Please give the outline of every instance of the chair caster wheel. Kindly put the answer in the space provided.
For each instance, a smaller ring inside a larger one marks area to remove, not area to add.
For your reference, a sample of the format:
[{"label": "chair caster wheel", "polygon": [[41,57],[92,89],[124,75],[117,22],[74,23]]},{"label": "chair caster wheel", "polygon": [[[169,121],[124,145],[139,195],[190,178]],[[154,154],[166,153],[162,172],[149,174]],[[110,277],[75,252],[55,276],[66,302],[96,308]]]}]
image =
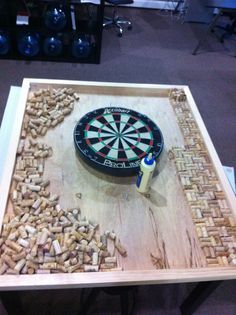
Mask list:
[{"label": "chair caster wheel", "polygon": [[122,37],[123,33],[122,35],[122,31],[121,30],[118,34],[118,37]]},{"label": "chair caster wheel", "polygon": [[127,27],[128,30],[132,30],[132,25],[131,25]]}]

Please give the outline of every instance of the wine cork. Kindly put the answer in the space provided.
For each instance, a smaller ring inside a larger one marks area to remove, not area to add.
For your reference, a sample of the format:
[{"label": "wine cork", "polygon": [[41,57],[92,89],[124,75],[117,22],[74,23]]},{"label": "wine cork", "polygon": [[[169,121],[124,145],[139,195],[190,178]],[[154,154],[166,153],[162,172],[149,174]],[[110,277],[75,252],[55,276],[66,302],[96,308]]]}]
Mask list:
[{"label": "wine cork", "polygon": [[19,273],[20,273],[20,272],[25,265],[26,261],[26,259],[22,258],[24,259],[19,260],[15,266],[14,269],[15,270]]},{"label": "wine cork", "polygon": [[15,242],[14,242],[10,240],[6,240],[5,243],[5,244],[18,253],[22,250],[22,246],[21,246]]},{"label": "wine cork", "polygon": [[12,259],[11,257],[7,255],[3,255],[2,258],[3,262],[4,262],[12,269],[14,269],[16,265],[16,264]]},{"label": "wine cork", "polygon": [[55,253],[55,255],[60,255],[62,252],[61,247],[58,241],[59,240],[55,240],[52,242]]}]

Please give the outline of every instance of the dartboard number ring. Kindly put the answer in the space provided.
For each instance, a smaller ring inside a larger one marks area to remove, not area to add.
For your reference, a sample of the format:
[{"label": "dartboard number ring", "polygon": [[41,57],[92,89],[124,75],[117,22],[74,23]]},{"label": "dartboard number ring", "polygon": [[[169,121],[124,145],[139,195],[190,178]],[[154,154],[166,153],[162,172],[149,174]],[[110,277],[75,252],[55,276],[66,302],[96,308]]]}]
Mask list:
[{"label": "dartboard number ring", "polygon": [[79,120],[74,129],[74,143],[80,157],[91,166],[106,173],[117,176],[128,176],[137,174],[141,160],[145,156],[151,152],[157,158],[160,154],[163,148],[163,137],[161,131],[153,121],[146,116],[132,110],[121,107],[107,107],[98,109],[88,113]]}]

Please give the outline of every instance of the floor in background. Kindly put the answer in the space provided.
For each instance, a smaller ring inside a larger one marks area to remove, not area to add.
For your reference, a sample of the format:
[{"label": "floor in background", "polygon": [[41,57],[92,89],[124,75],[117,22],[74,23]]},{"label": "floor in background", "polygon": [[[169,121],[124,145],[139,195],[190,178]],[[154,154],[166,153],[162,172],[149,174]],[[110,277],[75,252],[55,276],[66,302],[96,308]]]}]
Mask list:
[{"label": "floor in background", "polygon": [[[200,50],[198,55],[194,56],[191,53],[202,33],[206,29],[206,25],[200,24],[181,23],[181,20],[164,11],[132,8],[120,8],[120,13],[130,19],[133,23],[133,30],[125,31],[123,37],[119,39],[116,28],[104,30],[103,37],[101,63],[97,65],[91,64],[80,64],[45,62],[29,62],[13,60],[0,60],[0,120],[7,98],[10,85],[21,85],[23,77],[104,81],[167,84],[184,84],[189,85],[198,107],[223,164],[236,167],[236,148],[235,144],[236,126],[235,122],[236,112],[235,99],[236,61],[223,46],[211,34],[208,38],[204,47]],[[106,15],[109,15],[110,8],[106,8]],[[226,45],[236,44],[228,41]]]},{"label": "floor in background", "polygon": [[[133,22],[133,30],[124,32],[123,38],[118,38],[115,29],[104,29],[101,61],[100,65],[44,62],[28,62],[12,60],[0,60],[0,121],[2,116],[9,91],[11,85],[21,85],[23,77],[41,78],[123,82],[167,84],[180,84],[189,85],[194,98],[218,153],[223,164],[236,167],[236,148],[235,144],[236,130],[236,58],[232,57],[214,37],[210,36],[205,45],[196,57],[190,54],[206,26],[199,24],[182,24],[179,20],[167,13],[156,10],[134,9],[123,9],[119,11]],[[136,309],[136,315],[180,315],[179,306],[194,284],[182,284],[181,285],[149,286],[139,287]],[[69,290],[57,292],[27,292],[22,295],[28,313],[34,315],[40,314],[71,315],[79,313],[79,291]],[[219,287],[197,311],[195,315],[236,315],[236,281],[227,281]],[[103,315],[120,315],[118,298],[102,294],[91,310],[90,314]],[[5,315],[4,309],[0,308],[0,314]]]},{"label": "floor in background", "polygon": [[[172,284],[167,285],[163,285],[145,286],[139,287],[136,296],[136,301],[133,315],[181,315],[179,307],[189,292],[194,288],[194,284]],[[25,311],[24,315],[78,315],[80,308],[80,295],[81,289],[75,290],[40,291],[22,293],[22,300],[24,304]],[[197,310],[193,315],[236,315],[236,303],[235,299],[236,293],[236,281],[227,281],[220,285]],[[92,305],[87,315],[120,315],[120,306],[119,297],[115,296],[110,296],[102,292],[97,299]],[[0,315],[7,315],[7,314],[0,303]],[[22,315],[24,314],[15,314]]]}]

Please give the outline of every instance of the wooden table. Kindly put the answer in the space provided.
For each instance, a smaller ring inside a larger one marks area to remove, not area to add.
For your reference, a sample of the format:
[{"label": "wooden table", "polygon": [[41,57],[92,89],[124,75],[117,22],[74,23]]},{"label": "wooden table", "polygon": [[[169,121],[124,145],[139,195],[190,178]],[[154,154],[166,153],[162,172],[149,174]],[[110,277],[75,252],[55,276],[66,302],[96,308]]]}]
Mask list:
[{"label": "wooden table", "polygon": [[[66,87],[73,88],[80,97],[71,114],[65,117],[63,122],[48,131],[40,140],[52,146],[52,156],[45,161],[44,178],[50,178],[50,193],[60,195],[60,205],[63,209],[79,207],[83,216],[99,224],[99,231],[113,230],[127,251],[127,257],[123,257],[116,252],[119,270],[104,272],[84,272],[39,274],[1,275],[0,291],[46,289],[139,285],[227,280],[236,278],[235,251],[236,221],[235,222],[236,201],[219,159],[188,87],[182,86],[136,84],[30,79],[24,79],[19,101],[15,108],[10,134],[4,135],[8,141],[1,150],[6,158],[1,166],[0,185],[1,189],[0,202],[1,208],[0,219],[1,223],[5,212],[12,213],[12,201],[8,196],[12,194],[12,175],[15,164],[15,157],[22,126],[28,94],[39,90]],[[133,109],[149,116],[161,129],[164,137],[165,147],[157,166],[157,172],[153,179],[151,191],[148,197],[138,193],[135,188],[135,178],[114,178],[92,169],[79,160],[75,153],[72,134],[75,123],[87,112],[94,109],[108,106],[121,106]],[[2,129],[10,122],[3,118]],[[82,197],[78,199],[78,192]]]}]

